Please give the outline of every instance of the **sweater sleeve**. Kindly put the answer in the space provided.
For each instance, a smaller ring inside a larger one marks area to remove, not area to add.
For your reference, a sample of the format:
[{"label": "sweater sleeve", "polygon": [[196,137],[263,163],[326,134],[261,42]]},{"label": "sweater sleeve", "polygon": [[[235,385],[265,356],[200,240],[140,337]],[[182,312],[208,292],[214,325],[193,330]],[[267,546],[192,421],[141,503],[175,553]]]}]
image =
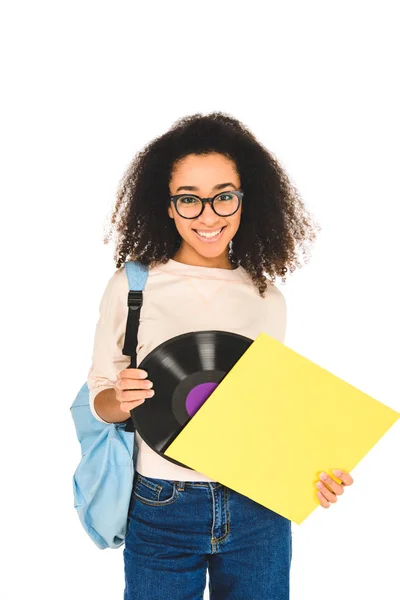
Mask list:
[{"label": "sweater sleeve", "polygon": [[128,311],[127,301],[129,289],[125,267],[123,266],[112,275],[107,284],[99,306],[99,316],[95,330],[92,361],[87,378],[87,383],[89,390],[89,399],[90,409],[94,417],[100,422],[108,423],[97,414],[94,407],[94,400],[97,394],[106,389],[112,388],[116,385],[118,371],[129,367],[131,361],[130,357],[122,354]]}]

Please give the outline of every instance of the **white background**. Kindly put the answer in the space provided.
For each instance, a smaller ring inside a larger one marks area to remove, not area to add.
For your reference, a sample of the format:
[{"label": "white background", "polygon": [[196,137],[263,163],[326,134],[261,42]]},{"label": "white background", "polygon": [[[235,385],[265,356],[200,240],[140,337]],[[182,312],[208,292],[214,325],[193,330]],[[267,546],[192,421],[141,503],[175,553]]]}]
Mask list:
[{"label": "white background", "polygon": [[[399,164],[398,24],[395,2],[182,2],[70,2],[15,2],[3,9],[0,37],[2,62],[1,127],[2,295],[1,328],[3,362],[2,379],[2,551],[1,599],[123,599],[123,549],[99,551],[83,530],[73,507],[72,476],[81,456],[69,409],[90,367],[93,338],[101,295],[114,270],[111,245],[102,245],[103,229],[114,202],[117,184],[129,161],[143,145],[169,128],[173,121],[186,114],[223,110],[242,120],[281,161],[322,228],[310,261],[280,286],[288,302],[287,345],[399,412],[400,406],[398,378],[399,302],[398,266]],[[395,600],[399,598],[399,478],[399,420],[353,470],[354,484],[330,509],[317,508],[301,526],[293,525],[294,544],[291,577],[292,600],[352,598]],[[335,423],[325,435],[335,437]]]}]

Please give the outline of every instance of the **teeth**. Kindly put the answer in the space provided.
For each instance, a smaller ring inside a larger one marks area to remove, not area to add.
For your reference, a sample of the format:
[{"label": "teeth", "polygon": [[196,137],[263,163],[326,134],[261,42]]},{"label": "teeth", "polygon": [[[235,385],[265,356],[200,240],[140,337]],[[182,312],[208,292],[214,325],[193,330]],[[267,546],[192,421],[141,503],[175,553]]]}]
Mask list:
[{"label": "teeth", "polygon": [[214,237],[219,234],[222,230],[222,227],[221,229],[217,231],[212,233],[213,234],[207,233],[202,233],[198,231],[197,232],[200,236],[210,238]]}]

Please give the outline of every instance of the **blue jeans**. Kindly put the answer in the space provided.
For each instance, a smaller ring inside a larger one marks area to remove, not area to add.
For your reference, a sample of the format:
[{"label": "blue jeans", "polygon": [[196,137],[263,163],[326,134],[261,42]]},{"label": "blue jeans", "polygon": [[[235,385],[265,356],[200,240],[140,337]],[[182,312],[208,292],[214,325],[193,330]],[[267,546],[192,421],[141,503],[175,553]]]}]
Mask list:
[{"label": "blue jeans", "polygon": [[289,579],[292,551],[291,521],[283,517],[241,494],[219,483],[211,482],[183,482],[145,477],[136,471],[129,510],[127,531],[123,553],[125,578],[124,600],[202,600],[206,584],[206,572],[208,567],[210,600],[289,600]]}]

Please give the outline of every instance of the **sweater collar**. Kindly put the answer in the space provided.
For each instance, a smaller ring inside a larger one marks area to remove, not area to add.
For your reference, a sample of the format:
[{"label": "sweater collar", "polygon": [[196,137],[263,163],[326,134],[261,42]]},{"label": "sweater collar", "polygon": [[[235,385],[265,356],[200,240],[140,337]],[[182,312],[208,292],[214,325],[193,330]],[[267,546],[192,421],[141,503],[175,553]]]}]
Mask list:
[{"label": "sweater collar", "polygon": [[211,279],[234,280],[243,279],[244,275],[246,275],[246,271],[241,266],[231,269],[191,265],[177,261],[173,259],[169,259],[167,263],[158,265],[157,268],[164,272],[189,276]]}]

